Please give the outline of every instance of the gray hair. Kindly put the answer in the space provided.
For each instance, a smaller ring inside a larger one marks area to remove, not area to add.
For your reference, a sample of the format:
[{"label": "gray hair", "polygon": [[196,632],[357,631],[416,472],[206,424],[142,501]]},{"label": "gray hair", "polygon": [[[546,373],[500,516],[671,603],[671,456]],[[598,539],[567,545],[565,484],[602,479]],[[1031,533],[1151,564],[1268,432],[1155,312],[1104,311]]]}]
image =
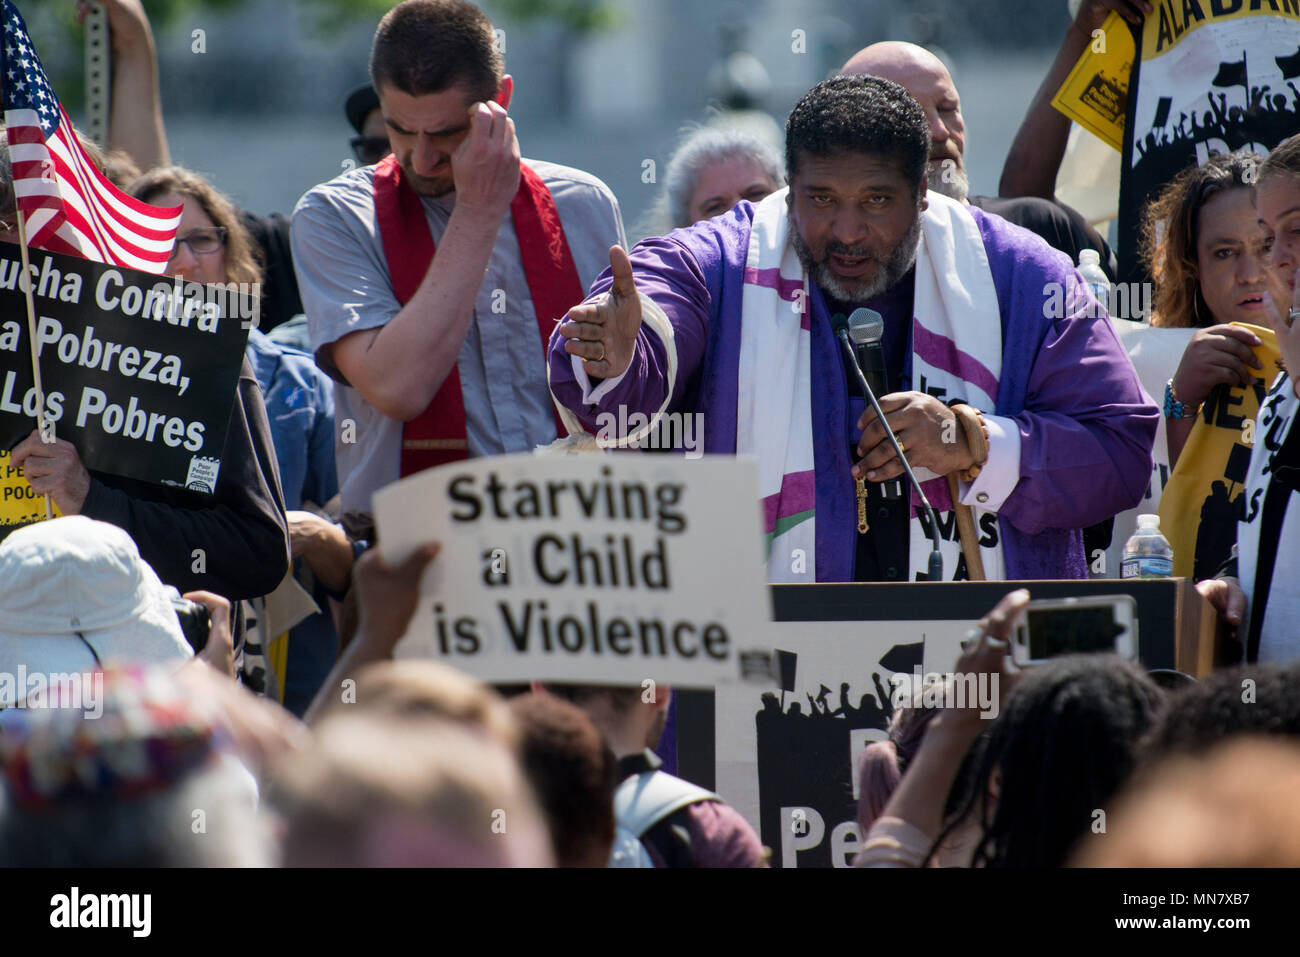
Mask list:
[{"label": "gray hair", "polygon": [[691,225],[693,221],[689,212],[690,199],[702,171],[709,166],[738,157],[752,159],[772,180],[778,189],[785,184],[782,156],[777,149],[750,133],[738,129],[722,127],[700,127],[688,132],[666,164],[660,194],[644,223],[650,235],[663,235],[673,229]]}]

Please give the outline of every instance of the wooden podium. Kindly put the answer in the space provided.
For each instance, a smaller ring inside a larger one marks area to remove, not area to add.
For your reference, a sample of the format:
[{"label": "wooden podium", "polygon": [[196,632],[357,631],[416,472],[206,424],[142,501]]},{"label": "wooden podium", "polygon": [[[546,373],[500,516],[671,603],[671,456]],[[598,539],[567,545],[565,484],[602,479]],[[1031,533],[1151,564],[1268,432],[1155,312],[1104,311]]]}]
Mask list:
[{"label": "wooden podium", "polygon": [[[1011,590],[1026,586],[1034,599],[1126,594],[1136,600],[1140,662],[1148,669],[1174,669],[1199,678],[1209,673],[1215,665],[1217,615],[1213,607],[1195,591],[1192,580],[1182,578],[1158,580],[1065,580],[935,583],[857,583],[772,586],[773,618],[779,622],[910,622],[939,619],[974,623]],[[715,788],[715,699],[712,691],[676,691],[678,774],[702,786]],[[807,629],[810,639],[816,640],[816,629]]]}]

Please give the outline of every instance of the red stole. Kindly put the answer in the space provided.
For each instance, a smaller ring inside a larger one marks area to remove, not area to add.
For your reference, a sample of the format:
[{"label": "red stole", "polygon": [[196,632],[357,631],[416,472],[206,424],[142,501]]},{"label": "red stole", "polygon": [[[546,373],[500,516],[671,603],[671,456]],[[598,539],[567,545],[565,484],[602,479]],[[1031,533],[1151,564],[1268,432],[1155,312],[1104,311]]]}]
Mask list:
[{"label": "red stole", "polygon": [[[556,322],[585,296],[552,196],[539,175],[522,163],[520,185],[510,209],[542,344],[541,362],[545,364],[550,336]],[[402,176],[396,158],[390,155],[376,166],[373,190],[377,221],[395,296],[403,306],[414,296],[434,256],[435,246],[420,198]],[[464,403],[457,367],[455,363],[425,411],[403,425],[400,473],[402,477],[442,464],[469,458]],[[557,437],[568,434],[555,410]]]}]

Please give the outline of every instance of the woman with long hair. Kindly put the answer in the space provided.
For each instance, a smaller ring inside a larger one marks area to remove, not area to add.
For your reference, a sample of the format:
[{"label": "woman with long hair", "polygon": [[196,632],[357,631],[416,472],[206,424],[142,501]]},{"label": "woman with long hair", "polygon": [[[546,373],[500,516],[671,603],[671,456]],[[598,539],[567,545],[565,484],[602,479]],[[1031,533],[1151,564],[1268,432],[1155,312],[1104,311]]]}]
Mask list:
[{"label": "woman with long hair", "polygon": [[176,166],[154,168],[133,182],[129,190],[137,199],[162,207],[184,206],[172,258],[166,269],[167,274],[195,282],[253,284],[261,281],[262,268],[256,257],[254,244],[230,201],[195,172]]},{"label": "woman with long hair", "polygon": [[1263,255],[1263,237],[1253,203],[1253,186],[1261,160],[1248,151],[1216,155],[1202,165],[1190,167],[1177,176],[1147,208],[1143,236],[1143,254],[1155,284],[1152,326],[1197,329],[1165,391],[1166,433],[1171,467],[1176,463],[1195,422],[1195,413],[1217,385],[1250,385],[1260,366],[1251,350],[1260,341],[1253,333],[1228,323],[1263,324],[1266,268]]}]

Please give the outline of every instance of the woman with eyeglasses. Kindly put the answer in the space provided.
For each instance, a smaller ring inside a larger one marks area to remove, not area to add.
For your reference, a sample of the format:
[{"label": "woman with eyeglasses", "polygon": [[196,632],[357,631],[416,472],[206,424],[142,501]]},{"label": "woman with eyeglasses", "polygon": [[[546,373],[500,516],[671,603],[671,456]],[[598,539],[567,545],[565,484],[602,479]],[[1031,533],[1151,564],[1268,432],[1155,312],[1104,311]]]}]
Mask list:
[{"label": "woman with eyeglasses", "polygon": [[[224,398],[231,410],[215,488],[210,494],[87,469],[76,446],[60,435],[50,444],[35,431],[13,450],[11,462],[38,493],[46,493],[63,515],[78,514],[119,526],[133,538],[141,556],[164,582],[183,592],[206,590],[235,602],[271,593],[283,579],[289,567],[288,529],[276,469],[275,453],[258,384],[246,361],[234,394]],[[128,192],[185,207],[179,250],[167,272],[199,281],[258,281],[259,273],[244,232],[234,219],[233,209],[194,174],[168,167],[140,178]],[[4,196],[12,195],[11,184],[0,167],[0,220],[5,218]],[[236,615],[236,638],[242,629]]]},{"label": "woman with eyeglasses", "polygon": [[167,275],[203,283],[255,283],[261,280],[261,267],[255,256],[253,243],[230,202],[200,176],[180,167],[168,166],[154,169],[137,179],[130,187],[130,193],[144,202],[163,207],[184,206],[173,252],[165,271]]}]

